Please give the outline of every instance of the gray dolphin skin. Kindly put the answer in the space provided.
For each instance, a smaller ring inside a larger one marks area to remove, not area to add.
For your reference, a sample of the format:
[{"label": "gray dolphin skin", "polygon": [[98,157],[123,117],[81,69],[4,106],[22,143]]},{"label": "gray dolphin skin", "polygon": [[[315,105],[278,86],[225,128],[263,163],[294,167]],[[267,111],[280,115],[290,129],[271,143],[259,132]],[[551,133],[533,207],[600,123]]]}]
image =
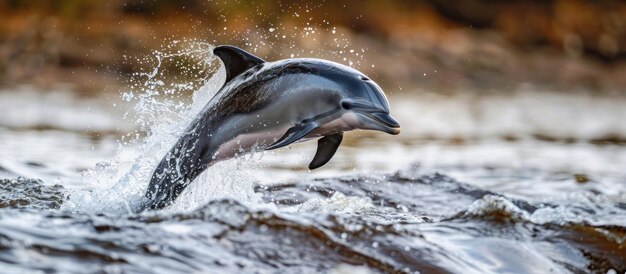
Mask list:
[{"label": "gray dolphin skin", "polygon": [[399,135],[400,125],[390,114],[388,101],[379,86],[357,70],[334,62],[319,59],[297,58],[267,62],[235,46],[217,46],[212,52],[223,61],[226,71],[226,82],[205,107],[159,164],[153,174],[141,210],[162,208],[170,205],[189,183],[215,162],[255,151],[276,149],[296,142],[319,138],[316,154],[309,165],[310,169],[320,168],[330,160],[342,141],[343,132],[358,129],[375,130]]}]

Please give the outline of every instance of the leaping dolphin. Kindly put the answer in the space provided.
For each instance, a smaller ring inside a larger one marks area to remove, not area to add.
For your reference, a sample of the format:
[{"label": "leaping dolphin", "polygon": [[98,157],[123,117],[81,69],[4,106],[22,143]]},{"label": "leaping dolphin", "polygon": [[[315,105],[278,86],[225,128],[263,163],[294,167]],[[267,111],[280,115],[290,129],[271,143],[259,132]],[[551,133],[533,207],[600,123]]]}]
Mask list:
[{"label": "leaping dolphin", "polygon": [[174,146],[164,157],[154,172],[145,195],[146,200],[142,209],[159,209],[171,204],[190,182],[210,166],[216,162],[254,151],[276,149],[297,142],[320,137],[315,155],[308,167],[314,169],[321,167],[331,159],[342,141],[343,132],[358,129],[376,130],[396,135],[400,133],[400,125],[390,114],[388,101],[380,87],[359,71],[337,63],[320,59],[298,58],[267,62],[237,47],[224,45],[214,48],[213,52],[223,63],[226,70],[226,83],[207,104]]}]

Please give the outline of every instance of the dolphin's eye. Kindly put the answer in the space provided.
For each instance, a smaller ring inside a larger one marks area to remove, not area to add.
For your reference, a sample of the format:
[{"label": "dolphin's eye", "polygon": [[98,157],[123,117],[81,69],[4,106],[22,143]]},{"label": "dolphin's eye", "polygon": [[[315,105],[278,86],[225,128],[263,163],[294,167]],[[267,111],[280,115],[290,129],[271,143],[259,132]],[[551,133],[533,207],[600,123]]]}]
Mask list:
[{"label": "dolphin's eye", "polygon": [[347,110],[351,109],[352,107],[352,106],[349,102],[343,101],[345,102],[341,102],[342,107]]}]

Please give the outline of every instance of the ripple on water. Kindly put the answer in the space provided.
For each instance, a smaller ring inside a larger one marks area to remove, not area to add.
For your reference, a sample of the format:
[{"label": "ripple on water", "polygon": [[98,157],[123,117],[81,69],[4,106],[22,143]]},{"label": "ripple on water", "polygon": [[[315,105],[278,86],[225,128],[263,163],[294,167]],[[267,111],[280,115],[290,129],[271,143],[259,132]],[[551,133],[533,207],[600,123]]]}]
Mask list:
[{"label": "ripple on water", "polygon": [[[293,180],[268,186],[258,185],[255,190],[270,207],[249,206],[232,199],[217,198],[196,209],[181,212],[161,211],[132,215],[93,214],[60,210],[40,210],[55,208],[50,201],[62,202],[65,198],[62,188],[47,185],[37,180],[18,179],[5,182],[0,194],[7,200],[29,200],[28,204],[7,204],[11,209],[0,210],[0,261],[19,271],[43,270],[80,273],[106,271],[169,273],[173,272],[235,272],[248,271],[325,272],[342,273],[349,269],[366,273],[460,273],[482,273],[605,272],[611,269],[626,271],[626,226],[617,224],[594,224],[591,214],[580,220],[563,219],[554,214],[537,213],[555,207],[584,209],[587,204],[571,204],[557,200],[550,203],[516,199],[468,185],[441,174],[421,174],[416,170],[405,170],[394,174]],[[612,214],[626,214],[626,210],[616,201],[598,198],[604,207],[587,210],[609,210],[607,205],[614,205]]]}]

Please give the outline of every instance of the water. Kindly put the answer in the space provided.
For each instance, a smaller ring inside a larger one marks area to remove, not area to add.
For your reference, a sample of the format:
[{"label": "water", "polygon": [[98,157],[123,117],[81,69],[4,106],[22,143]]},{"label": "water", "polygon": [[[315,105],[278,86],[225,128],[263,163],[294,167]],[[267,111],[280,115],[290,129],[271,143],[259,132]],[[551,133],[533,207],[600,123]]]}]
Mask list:
[{"label": "water", "polygon": [[315,150],[314,142],[298,144],[276,151],[223,162],[212,167],[188,188],[170,209],[136,215],[129,210],[144,192],[153,168],[190,120],[208,100],[223,76],[219,74],[195,92],[193,100],[175,93],[150,93],[160,80],[148,77],[146,89],[127,93],[83,96],[64,90],[8,90],[0,93],[0,178],[4,178],[0,191],[0,263],[4,273],[144,273],[319,273],[623,273],[626,269],[626,145],[626,97],[540,91],[525,86],[516,91],[479,93],[469,92],[445,95],[421,91],[391,92],[391,110],[404,128],[399,137],[370,132],[349,132],[338,152],[328,165],[311,173],[305,169]]}]

